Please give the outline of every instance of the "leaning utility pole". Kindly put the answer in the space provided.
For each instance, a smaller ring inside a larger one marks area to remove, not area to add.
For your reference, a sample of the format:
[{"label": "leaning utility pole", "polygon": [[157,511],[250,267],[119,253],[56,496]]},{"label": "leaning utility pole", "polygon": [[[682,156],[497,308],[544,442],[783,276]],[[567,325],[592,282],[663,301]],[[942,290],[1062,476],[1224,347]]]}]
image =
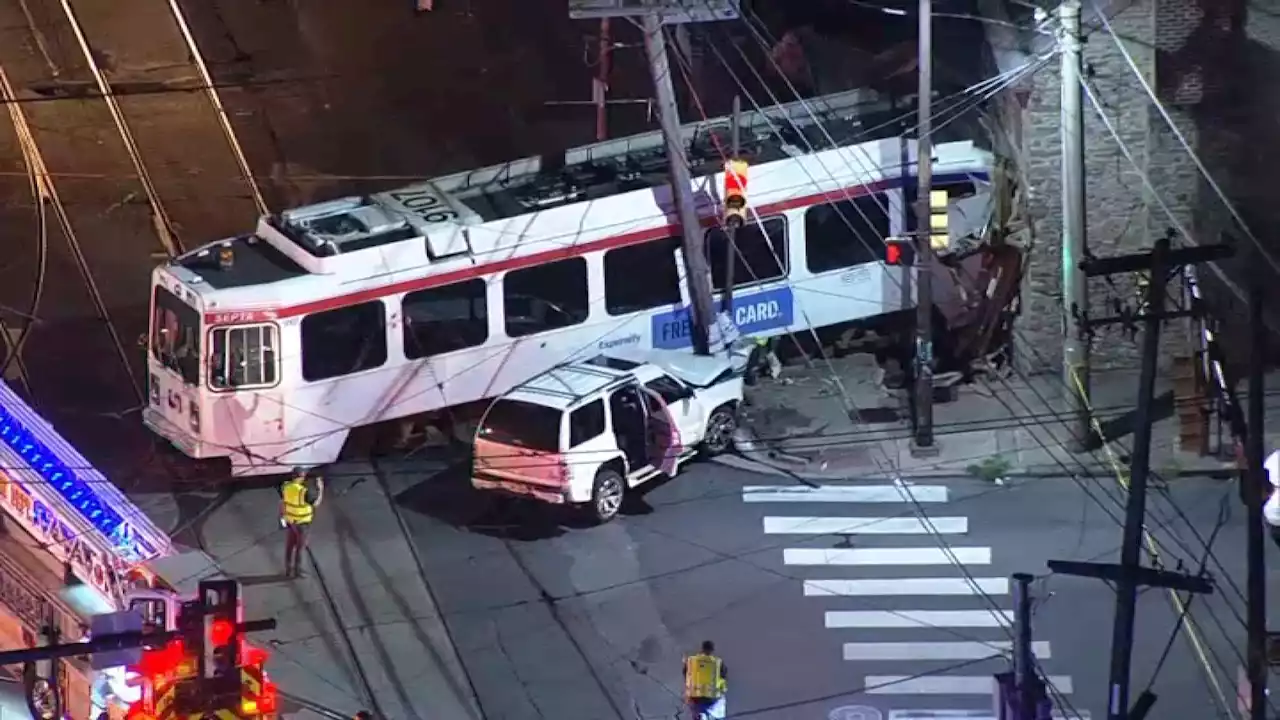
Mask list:
[{"label": "leaning utility pole", "polygon": [[932,455],[938,452],[934,446],[933,417],[932,281],[931,214],[932,169],[931,106],[932,82],[932,0],[919,0],[918,79],[917,206],[916,242],[917,288],[915,364],[914,368],[916,419],[915,431],[911,449],[915,455]]},{"label": "leaning utility pole", "polygon": [[1061,87],[1062,206],[1063,210],[1061,260],[1064,326],[1063,370],[1065,383],[1072,401],[1074,416],[1074,439],[1077,451],[1089,450],[1095,445],[1090,408],[1090,341],[1080,321],[1089,309],[1087,278],[1079,266],[1086,254],[1085,165],[1081,38],[1081,4],[1079,0],[1066,0],[1059,7],[1059,17],[1062,28]]},{"label": "leaning utility pole", "polygon": [[655,102],[668,155],[673,200],[681,229],[686,278],[691,301],[690,314],[690,334],[695,354],[710,355],[711,328],[717,324],[713,304],[711,274],[702,230],[693,195],[689,159],[686,155],[663,26],[669,24],[730,20],[739,19],[738,0],[647,0],[640,6],[630,0],[568,0],[570,19],[639,18],[644,35],[644,43],[655,88]]},{"label": "leaning utility pole", "polygon": [[1270,485],[1264,469],[1264,446],[1266,335],[1263,312],[1263,296],[1261,280],[1255,271],[1249,294],[1249,316],[1250,340],[1246,453],[1247,471],[1243,478],[1247,505],[1247,644],[1246,667],[1249,684],[1249,720],[1264,720],[1267,716],[1267,633],[1265,536],[1264,527],[1264,489]]},{"label": "leaning utility pole", "polygon": [[1079,261],[1084,277],[1107,276],[1147,270],[1150,274],[1144,311],[1140,314],[1124,312],[1112,317],[1090,319],[1086,308],[1081,309],[1079,320],[1085,332],[1104,325],[1129,325],[1141,319],[1145,326],[1137,409],[1120,564],[1061,561],[1049,561],[1050,570],[1063,574],[1099,578],[1115,583],[1117,590],[1117,604],[1113,629],[1108,705],[1108,720],[1137,720],[1148,712],[1156,696],[1145,690],[1131,710],[1129,702],[1132,651],[1138,589],[1144,586],[1160,587],[1187,592],[1207,594],[1214,589],[1206,577],[1141,567],[1140,561],[1145,532],[1145,508],[1153,419],[1152,411],[1159,347],[1160,326],[1164,320],[1190,316],[1193,311],[1164,311],[1169,272],[1184,265],[1215,261],[1231,255],[1231,247],[1226,245],[1197,246],[1172,251],[1170,237],[1157,240],[1153,251],[1124,256]]},{"label": "leaning utility pole", "polygon": [[715,324],[710,273],[703,235],[693,195],[688,159],[686,155],[666,46],[662,17],[656,13],[648,13],[643,18],[644,42],[655,87],[657,109],[667,149],[672,191],[681,227],[686,276],[691,302],[691,338],[695,354],[710,355],[710,328]]}]

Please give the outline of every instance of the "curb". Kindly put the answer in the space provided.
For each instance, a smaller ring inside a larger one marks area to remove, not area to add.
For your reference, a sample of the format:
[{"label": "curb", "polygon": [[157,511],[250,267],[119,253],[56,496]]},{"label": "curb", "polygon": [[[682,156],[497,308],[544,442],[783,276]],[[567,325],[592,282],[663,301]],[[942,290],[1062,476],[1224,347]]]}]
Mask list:
[{"label": "curb", "polygon": [[[848,471],[813,469],[814,462],[809,458],[778,450],[761,441],[751,429],[740,426],[734,433],[733,445],[737,453],[718,456],[712,460],[724,466],[765,475],[781,476],[807,483],[841,480],[854,480],[883,481],[889,478],[883,472],[857,473]],[[1115,478],[1115,470],[1110,464],[1063,460],[1061,465],[1054,463],[1036,463],[1014,467],[1004,474],[1004,479],[1049,479],[1076,476]],[[1202,478],[1222,481],[1233,479],[1235,471],[1230,465],[1206,459],[1202,467],[1191,467],[1167,473],[1161,479],[1167,482],[1180,479]],[[897,474],[917,479],[955,480],[983,480],[961,467],[946,469],[943,462],[932,469],[900,470]],[[962,461],[966,467],[972,463],[972,458]]]}]

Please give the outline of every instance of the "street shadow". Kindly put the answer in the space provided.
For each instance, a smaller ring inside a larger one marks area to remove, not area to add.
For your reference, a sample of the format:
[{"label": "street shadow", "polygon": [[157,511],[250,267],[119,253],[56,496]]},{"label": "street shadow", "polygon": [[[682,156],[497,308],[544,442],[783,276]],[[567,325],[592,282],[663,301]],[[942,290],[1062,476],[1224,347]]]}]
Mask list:
[{"label": "street shadow", "polygon": [[267,573],[269,574],[238,576],[235,578],[242,586],[249,587],[267,585],[290,580],[284,573]]},{"label": "street shadow", "polygon": [[[1110,443],[1133,433],[1137,426],[1137,412],[1136,408],[1123,414],[1099,423],[1101,439],[1101,443]],[[1174,411],[1174,397],[1172,391],[1168,391],[1154,398],[1151,410],[1152,416],[1151,422],[1159,422],[1172,416]]]},{"label": "street shadow", "polygon": [[469,463],[459,463],[395,495],[394,500],[399,507],[440,521],[452,526],[489,537],[520,542],[533,542],[562,536],[568,530],[588,527],[591,523],[575,509],[503,496],[477,490],[470,484]]},{"label": "street shadow", "polygon": [[208,518],[231,499],[234,493],[230,488],[214,496],[175,492],[173,496],[177,507],[177,521],[169,533],[174,543],[207,552],[204,535],[204,528]]}]

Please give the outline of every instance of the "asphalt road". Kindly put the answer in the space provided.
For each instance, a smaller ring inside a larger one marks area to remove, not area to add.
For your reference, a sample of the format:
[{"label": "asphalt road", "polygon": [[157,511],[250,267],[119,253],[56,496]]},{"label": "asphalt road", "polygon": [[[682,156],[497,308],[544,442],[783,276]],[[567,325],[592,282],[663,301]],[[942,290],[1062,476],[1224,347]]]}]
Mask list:
[{"label": "asphalt road", "polygon": [[[1010,640],[1007,629],[994,626],[990,609],[1012,610],[1011,597],[998,586],[1015,571],[1044,576],[1047,559],[1112,559],[1120,537],[1119,527],[1069,479],[1038,480],[1002,488],[974,481],[917,484],[907,502],[891,484],[856,483],[864,489],[813,489],[715,465],[695,465],[680,477],[647,493],[620,522],[601,528],[566,527],[538,509],[494,508],[441,477],[397,494],[446,622],[489,718],[558,718],[669,717],[679,688],[679,657],[703,639],[715,640],[732,669],[731,715],[758,718],[841,717],[838,708],[874,708],[887,718],[906,711],[968,711],[981,714],[990,708],[989,677],[1009,666],[989,644]],[[1113,594],[1101,581],[1053,576],[1036,581],[1035,637],[1043,671],[1054,680],[1065,707],[1103,717]],[[1186,642],[1177,642],[1156,680],[1161,705],[1198,717],[1213,717],[1213,697]],[[1145,683],[1163,650],[1176,618],[1162,590],[1143,593],[1134,664],[1135,683]],[[1217,624],[1230,629],[1237,623],[1219,602],[1191,615],[1212,663],[1215,652],[1234,674],[1234,657]],[[1217,516],[1219,488],[1178,488],[1174,494],[1197,530],[1207,537]],[[941,552],[938,540],[918,527],[921,509],[970,571],[969,581]],[[1219,558],[1239,557],[1239,528],[1228,524],[1214,546]],[[1155,518],[1174,517],[1159,494],[1152,501]],[[743,492],[745,486],[783,485],[784,497],[770,492]],[[1199,548],[1184,526],[1178,526],[1187,547]],[[1156,532],[1172,550],[1179,547],[1165,530]],[[992,592],[989,598],[973,595],[972,582]],[[886,587],[878,578],[906,580]],[[1226,566],[1238,578],[1238,562]]]},{"label": "asphalt road", "polygon": [[[204,502],[188,497],[176,543],[209,553],[183,555],[169,573],[186,582],[220,571],[244,582],[246,617],[276,617],[281,626],[258,640],[274,651],[269,670],[288,696],[286,716],[341,718],[367,706],[389,720],[475,720],[671,718],[678,704],[680,657],[706,638],[716,641],[730,668],[730,709],[732,717],[862,719],[989,718],[991,674],[1005,670],[1009,632],[1000,621],[1013,605],[1005,580],[1014,572],[1033,573],[1035,649],[1063,710],[1103,718],[1114,593],[1101,581],[1045,574],[1048,559],[1114,560],[1120,539],[1114,488],[1104,483],[1087,485],[1097,502],[1067,478],[1025,480],[998,487],[977,480],[913,482],[905,487],[868,480],[811,487],[787,479],[702,462],[633,501],[624,517],[599,528],[545,508],[497,504],[470,491],[464,475],[421,460],[335,467],[312,534],[311,576],[295,583],[281,579],[282,542],[271,489],[244,490],[201,518]],[[1152,686],[1164,717],[1217,718],[1217,692],[1232,706],[1242,606],[1232,584],[1242,584],[1242,518],[1231,487],[1188,481],[1169,490],[1186,520],[1176,515],[1162,490],[1152,491],[1149,525],[1163,549],[1163,567],[1198,566],[1206,539],[1212,537],[1219,595],[1191,606],[1195,642],[1175,641]],[[1133,672],[1135,697],[1159,666],[1177,617],[1164,590],[1146,590],[1140,597]],[[1230,511],[1220,533],[1212,533],[1222,507]],[[1205,682],[1204,663],[1218,685]],[[483,712],[468,709],[475,695]]]}]

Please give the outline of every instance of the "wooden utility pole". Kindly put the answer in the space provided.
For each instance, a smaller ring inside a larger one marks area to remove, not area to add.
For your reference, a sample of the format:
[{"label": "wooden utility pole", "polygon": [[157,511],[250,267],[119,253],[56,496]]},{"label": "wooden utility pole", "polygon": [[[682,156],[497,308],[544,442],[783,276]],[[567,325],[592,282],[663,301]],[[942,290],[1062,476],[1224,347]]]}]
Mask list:
[{"label": "wooden utility pole", "polygon": [[681,228],[686,278],[690,299],[690,334],[695,354],[711,355],[711,329],[716,323],[712,292],[711,272],[705,248],[705,239],[694,201],[689,160],[686,154],[670,65],[667,52],[664,24],[733,20],[740,18],[737,0],[647,0],[642,4],[621,0],[569,0],[569,16],[573,19],[596,19],[623,17],[639,19],[644,35],[644,43],[655,88],[655,103],[667,151],[673,205]]},{"label": "wooden utility pole", "polygon": [[1145,586],[1168,588],[1179,591],[1207,594],[1213,591],[1212,583],[1204,577],[1142,567],[1140,561],[1145,532],[1145,506],[1153,422],[1152,409],[1158,357],[1160,325],[1164,320],[1191,316],[1191,311],[1165,311],[1166,288],[1170,272],[1184,265],[1215,261],[1231,255],[1231,247],[1226,245],[1198,246],[1173,250],[1169,236],[1157,241],[1153,251],[1110,258],[1084,260],[1078,264],[1085,277],[1104,276],[1147,270],[1150,275],[1144,312],[1137,314],[1127,312],[1092,320],[1084,308],[1078,318],[1086,333],[1105,325],[1130,325],[1139,320],[1145,325],[1136,423],[1128,484],[1128,496],[1120,564],[1051,561],[1047,564],[1052,571],[1064,574],[1104,579],[1114,583],[1117,589],[1117,602],[1113,632],[1108,700],[1108,720],[1136,720],[1147,712],[1155,701],[1155,695],[1145,691],[1134,706],[1130,708],[1130,676],[1138,589]]},{"label": "wooden utility pole", "polygon": [[1167,237],[1157,241],[1151,256],[1150,279],[1147,289],[1146,308],[1134,435],[1121,554],[1122,575],[1117,585],[1117,607],[1114,619],[1110,671],[1108,720],[1126,720],[1129,712],[1129,686],[1138,586],[1135,570],[1139,567],[1144,529],[1147,484],[1150,467],[1151,438],[1154,421],[1152,410],[1159,352],[1160,330],[1165,303],[1169,265],[1170,242]]},{"label": "wooden utility pole", "polygon": [[715,322],[710,272],[702,228],[696,211],[688,159],[686,155],[661,16],[650,12],[643,17],[644,41],[655,86],[655,98],[663,135],[666,143],[672,192],[682,233],[686,278],[691,301],[690,314],[690,332],[694,352],[699,355],[710,355],[710,329]]},{"label": "wooden utility pole", "polygon": [[933,312],[932,279],[933,251],[931,245],[932,134],[931,119],[932,70],[932,0],[919,0],[917,186],[916,278],[917,294],[915,329],[916,336],[914,378],[915,416],[916,422],[911,451],[918,456],[937,455],[933,431],[933,369],[932,316]]},{"label": "wooden utility pole", "polygon": [[596,141],[602,142],[608,139],[608,91],[610,79],[612,55],[612,41],[610,23],[610,18],[605,17],[600,20],[597,56],[597,62],[596,75],[593,81],[593,101],[596,107]]}]

